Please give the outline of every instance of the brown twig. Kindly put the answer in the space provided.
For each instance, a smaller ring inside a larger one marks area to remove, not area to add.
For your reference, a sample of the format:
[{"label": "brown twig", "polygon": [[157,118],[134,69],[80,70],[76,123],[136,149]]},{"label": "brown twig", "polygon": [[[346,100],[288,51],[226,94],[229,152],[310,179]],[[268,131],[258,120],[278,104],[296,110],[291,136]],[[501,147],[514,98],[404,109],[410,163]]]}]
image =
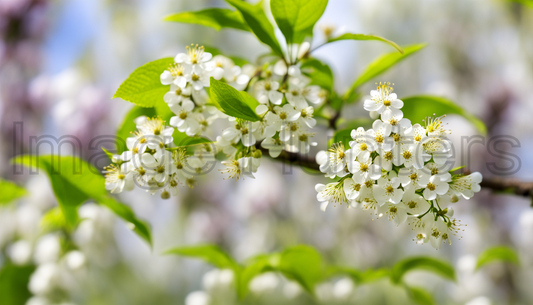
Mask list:
[{"label": "brown twig", "polygon": [[513,178],[489,177],[484,179],[480,184],[483,188],[487,188],[497,192],[512,194],[525,197],[533,198],[533,182],[526,182]]},{"label": "brown twig", "polygon": [[340,117],[340,111],[336,111],[334,115],[329,119],[329,128],[336,130],[337,128],[337,122]]}]

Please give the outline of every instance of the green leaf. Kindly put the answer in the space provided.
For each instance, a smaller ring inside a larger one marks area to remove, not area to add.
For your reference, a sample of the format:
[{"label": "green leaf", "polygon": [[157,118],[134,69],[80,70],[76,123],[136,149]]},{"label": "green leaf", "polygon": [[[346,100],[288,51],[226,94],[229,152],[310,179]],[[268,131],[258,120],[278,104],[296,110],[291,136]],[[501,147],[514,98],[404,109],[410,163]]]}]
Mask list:
[{"label": "green leaf", "polygon": [[13,158],[13,162],[20,164],[32,169],[37,169],[44,170],[50,179],[54,193],[68,225],[72,228],[78,223],[77,208],[92,196],[86,192],[91,192],[91,188],[98,188],[98,184],[101,182],[103,188],[103,177],[99,175],[96,170],[91,171],[92,167],[80,159],[69,156],[61,157],[49,155],[38,156],[24,155]]},{"label": "green leaf", "polygon": [[206,144],[213,143],[213,142],[206,138],[202,137],[191,137],[182,132],[176,131],[178,132],[174,132],[173,137],[174,144],[178,147],[185,147],[200,144]]},{"label": "green leaf", "polygon": [[273,268],[283,273],[288,278],[296,281],[305,289],[313,295],[315,285],[323,279],[324,273],[324,268],[321,255],[313,248],[309,246],[302,245],[288,248],[273,258],[271,262]]},{"label": "green leaf", "polygon": [[445,98],[428,95],[421,95],[404,98],[401,100],[405,103],[402,109],[404,116],[410,119],[413,123],[417,122],[421,123],[423,119],[434,114],[438,116],[448,114],[456,114],[463,117],[475,126],[474,127],[482,134],[486,135],[487,130],[485,124],[479,119],[465,110],[460,106]]},{"label": "green leaf", "polygon": [[183,12],[170,15],[164,18],[165,21],[177,22],[184,23],[197,24],[213,28],[218,31],[223,28],[231,28],[246,31],[250,31],[249,27],[247,26],[239,12],[228,9],[216,8],[209,8],[201,11]]},{"label": "green leaf", "polygon": [[62,229],[69,229],[67,222],[62,211],[60,207],[54,207],[45,213],[41,219],[40,223],[40,227],[41,227],[43,231],[48,232],[57,230]]},{"label": "green leaf", "polygon": [[3,205],[10,203],[16,200],[17,199],[27,195],[27,193],[25,189],[10,181],[4,180],[0,178],[0,206]]},{"label": "green leaf", "polygon": [[148,223],[142,220],[138,219],[133,211],[129,206],[122,203],[118,202],[113,198],[108,196],[106,196],[99,199],[99,203],[100,203],[108,208],[118,216],[127,222],[128,227],[144,240],[152,246],[152,240],[150,226]]},{"label": "green leaf", "polygon": [[436,259],[429,257],[413,257],[402,260],[394,265],[391,274],[391,278],[393,282],[397,284],[400,283],[404,275],[409,272],[415,270],[424,270],[432,272],[446,279],[450,280],[455,281],[455,272],[452,266],[446,262]]},{"label": "green leaf", "polygon": [[26,302],[32,295],[28,289],[28,285],[30,277],[35,270],[35,267],[30,265],[24,266],[18,266],[11,263],[7,263],[0,268],[0,304],[5,305],[17,305],[26,304]]},{"label": "green leaf", "polygon": [[260,119],[257,115],[254,110],[259,103],[246,92],[239,91],[227,84],[216,80],[211,76],[210,85],[211,100],[218,106],[221,111],[230,116],[250,121],[257,121]]},{"label": "green leaf", "polygon": [[508,247],[504,246],[497,246],[488,249],[483,252],[478,258],[476,270],[486,265],[496,261],[508,262],[519,266],[519,259],[517,253],[512,249]]},{"label": "green leaf", "polygon": [[151,117],[150,118],[158,116],[166,122],[168,123],[170,119],[174,115],[167,104],[161,99],[155,103],[154,107],[147,108],[138,106],[133,106],[133,108],[127,113],[118,129],[116,142],[117,148],[117,154],[120,154],[127,149],[126,143],[126,139],[132,135],[130,134],[136,130],[136,126],[134,122],[135,119],[141,116]]},{"label": "green leaf", "polygon": [[119,87],[113,97],[114,98],[120,98],[142,107],[155,107],[157,103],[163,100],[163,95],[169,91],[169,85],[162,85],[160,79],[161,74],[174,62],[173,58],[164,58],[150,62],[136,69]]},{"label": "green leaf", "polygon": [[317,85],[329,91],[329,92],[333,92],[334,82],[333,74],[329,66],[323,63],[317,59],[311,58],[303,62],[301,66],[302,72],[311,79],[311,83],[308,85]]},{"label": "green leaf", "polygon": [[372,40],[381,41],[386,43],[393,47],[397,50],[402,54],[404,53],[403,49],[397,44],[394,42],[385,38],[376,35],[364,34],[347,33],[340,36],[333,38],[329,39],[328,42],[329,43],[342,40]]},{"label": "green leaf", "polygon": [[273,269],[270,263],[271,255],[260,255],[249,261],[247,265],[242,271],[239,278],[239,282],[237,286],[237,291],[240,299],[244,298],[244,297],[248,292],[249,284],[253,278],[259,275],[264,272],[269,271]]},{"label": "green leaf", "polygon": [[514,2],[530,7],[528,8],[533,8],[533,0],[507,0],[510,2]]},{"label": "green leaf", "polygon": [[396,52],[388,53],[379,57],[371,63],[365,69],[350,88],[344,95],[344,99],[347,100],[354,94],[356,90],[359,86],[384,72],[390,68],[404,59],[420,50],[426,46],[426,44],[416,44],[404,48],[404,53],[400,54]]},{"label": "green leaf", "polygon": [[345,149],[349,149],[349,142],[352,141],[351,134],[352,130],[362,127],[366,129],[371,128],[373,121],[374,120],[364,118],[356,119],[352,120],[344,125],[344,128],[340,129],[336,131],[332,140],[329,144],[330,145],[334,143],[341,142],[344,144]]},{"label": "green leaf", "polygon": [[204,44],[204,51],[208,53],[211,53],[213,57],[219,55],[223,55],[221,51],[217,48],[210,46],[205,46]]},{"label": "green leaf", "polygon": [[431,294],[426,290],[422,288],[418,287],[413,287],[405,285],[404,285],[411,299],[417,303],[417,304],[424,305],[431,305],[435,304],[435,302]]},{"label": "green leaf", "polygon": [[355,283],[360,285],[373,282],[389,276],[390,271],[386,269],[368,269],[364,271],[360,271],[352,268],[340,267],[331,267],[329,271],[330,275],[348,275]]},{"label": "green leaf", "polygon": [[168,250],[163,254],[177,254],[177,255],[199,259],[220,269],[232,269],[234,270],[240,268],[237,262],[235,261],[228,255],[217,246],[215,245],[200,245],[196,246],[179,247]]},{"label": "green leaf", "polygon": [[281,31],[284,35],[288,44],[293,43],[301,43],[304,39],[306,35],[312,35],[313,28],[315,24],[323,14],[328,2],[327,0],[270,0],[270,6],[273,16]]},{"label": "green leaf", "polygon": [[138,106],[135,106],[127,113],[118,129],[116,142],[117,148],[117,154],[121,155],[120,154],[127,149],[126,143],[126,139],[132,135],[130,134],[136,130],[136,126],[134,122],[136,118],[144,115],[148,117],[152,117],[156,115],[155,108],[146,108]]},{"label": "green leaf", "polygon": [[225,0],[231,5],[237,9],[242,15],[244,19],[253,32],[260,41],[271,47],[272,51],[283,58],[283,53],[279,44],[275,36],[274,28],[268,19],[262,7],[262,1],[260,1],[254,5],[245,2],[241,0]]},{"label": "green leaf", "polygon": [[241,67],[249,63],[249,61],[247,59],[236,56],[226,56],[229,58],[234,62],[234,64]]},{"label": "green leaf", "polygon": [[79,221],[77,210],[80,205],[89,199],[93,199],[100,202],[108,207],[120,217],[126,221],[135,225],[134,231],[142,238],[151,244],[150,229],[145,223],[135,218],[129,207],[119,203],[109,196],[105,188],[105,178],[101,175],[97,169],[83,160],[72,156],[59,156],[45,155],[39,156],[23,155],[14,158],[11,162],[21,164],[31,169],[37,169],[44,170],[49,178],[55,195],[64,218],[69,229],[74,228]]}]

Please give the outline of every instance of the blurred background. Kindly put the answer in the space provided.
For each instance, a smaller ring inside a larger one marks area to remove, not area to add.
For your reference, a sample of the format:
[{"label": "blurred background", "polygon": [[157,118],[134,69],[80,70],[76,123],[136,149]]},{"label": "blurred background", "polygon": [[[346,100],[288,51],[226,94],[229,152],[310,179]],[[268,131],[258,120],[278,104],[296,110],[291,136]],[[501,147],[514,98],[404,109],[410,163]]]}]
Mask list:
[{"label": "blurred background", "polygon": [[[320,212],[314,185],[326,179],[264,158],[256,178],[238,182],[223,180],[216,171],[202,178],[194,189],[182,188],[179,197],[164,201],[139,189],[119,196],[153,226],[153,251],[109,211],[89,202],[79,210],[85,220],[71,237],[79,248],[60,261],[61,243],[54,233],[43,234],[39,218],[56,203],[46,175],[15,175],[9,158],[22,153],[37,153],[30,143],[30,136],[53,135],[73,135],[82,141],[82,156],[88,160],[101,152],[88,146],[96,136],[112,136],[132,104],[112,97],[115,90],[136,67],[153,60],[183,52],[186,44],[195,43],[216,47],[228,55],[238,55],[251,61],[267,50],[249,33],[227,30],[217,31],[200,26],[163,22],[162,17],[175,12],[213,7],[227,7],[223,1],[147,0],[0,0],[0,176],[25,186],[31,194],[10,206],[0,206],[0,286],[0,294],[20,281],[23,288],[7,304],[39,304],[186,304],[203,304],[200,296],[189,293],[204,289],[217,296],[218,304],[232,304],[225,275],[202,262],[161,255],[164,250],[176,246],[215,242],[241,261],[255,254],[276,251],[299,243],[317,247],[328,262],[361,269],[387,267],[405,257],[424,254],[446,260],[456,267],[458,283],[449,283],[431,274],[416,272],[408,274],[408,282],[428,289],[441,304],[533,304],[533,212],[527,199],[490,193],[486,189],[469,201],[462,200],[454,205],[456,216],[468,225],[460,240],[454,239],[452,246],[444,245],[439,251],[412,243],[413,234],[408,226],[396,227],[385,219],[376,220],[360,210],[335,208]],[[316,43],[323,39],[319,26],[334,26],[345,31],[382,35],[402,45],[425,42],[430,45],[378,79],[393,82],[399,97],[425,93],[446,96],[484,120],[490,136],[509,135],[520,141],[518,146],[505,145],[499,148],[520,157],[521,163],[513,177],[533,181],[533,123],[533,2],[497,0],[331,0],[316,30]],[[391,49],[382,43],[344,41],[320,48],[314,55],[330,65],[336,77],[336,88],[343,93],[369,62]],[[354,288],[342,278],[321,285],[317,294],[324,304],[411,304],[404,291],[384,281]],[[253,283],[254,304],[310,304],[303,293],[278,275],[267,274]],[[493,245],[507,245],[519,252],[521,267],[497,263],[475,272],[476,256]],[[497,160],[479,143],[469,150],[469,169],[491,177],[485,162],[509,162]],[[476,135],[475,129],[460,117],[447,116],[454,143],[461,144],[461,136]],[[363,115],[361,103],[348,107],[342,116],[347,119]],[[324,149],[327,141],[325,133],[318,135],[319,149]],[[50,153],[54,148],[42,145],[38,153]],[[8,260],[19,268],[6,271]],[[369,92],[374,86],[366,85],[362,92]]]}]

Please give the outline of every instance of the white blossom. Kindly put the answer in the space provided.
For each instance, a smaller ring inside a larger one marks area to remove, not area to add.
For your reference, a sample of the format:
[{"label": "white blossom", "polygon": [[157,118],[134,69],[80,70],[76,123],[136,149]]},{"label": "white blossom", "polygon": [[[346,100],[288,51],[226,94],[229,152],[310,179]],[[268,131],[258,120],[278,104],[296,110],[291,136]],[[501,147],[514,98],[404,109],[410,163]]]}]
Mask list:
[{"label": "white blossom", "polygon": [[421,196],[415,192],[416,186],[412,185],[403,189],[405,190],[402,200],[406,207],[408,212],[412,215],[417,215],[426,212],[430,208],[430,204]]},{"label": "white blossom", "polygon": [[189,100],[190,101],[183,101],[181,105],[175,104],[170,107],[172,111],[177,116],[173,116],[170,120],[170,125],[177,127],[180,132],[186,132],[189,136],[195,135],[198,131],[200,127],[199,123],[192,114],[193,109],[194,110],[195,106],[193,102]]},{"label": "white blossom", "polygon": [[127,168],[125,163],[119,166],[112,164],[104,168],[106,169],[104,170],[105,178],[105,185],[106,189],[112,193],[119,193],[125,190],[133,190],[134,186],[132,178],[125,170]]},{"label": "white blossom", "polygon": [[197,72],[206,68],[206,63],[212,58],[212,54],[204,51],[204,48],[205,47],[191,44],[190,46],[186,46],[187,54],[183,53],[178,54],[174,59],[176,63],[183,64],[189,66]]},{"label": "white blossom", "polygon": [[278,91],[279,87],[279,83],[275,81],[263,80],[265,81],[258,81],[254,86],[256,97],[260,103],[265,104],[269,102],[275,105],[279,105],[282,103],[283,95],[282,93]]},{"label": "white blossom", "polygon": [[393,223],[397,226],[398,226],[406,221],[408,216],[406,206],[402,203],[401,202],[396,204],[389,202],[385,202],[384,204],[379,206],[378,209],[378,213],[383,215],[387,217],[389,221],[393,221]]},{"label": "white blossom", "polygon": [[441,177],[434,175],[436,176],[431,176],[428,183],[424,185],[420,185],[425,188],[423,192],[423,195],[426,200],[435,200],[437,197],[437,195],[443,195],[448,191],[449,187],[448,183],[441,181]]},{"label": "white blossom", "polygon": [[272,158],[276,158],[280,155],[283,150],[284,143],[283,145],[282,141],[278,138],[275,139],[270,137],[265,139],[264,139],[261,144],[261,148],[262,147],[269,150],[269,154]]},{"label": "white blossom", "polygon": [[475,193],[480,191],[480,183],[482,179],[482,175],[478,172],[475,172],[469,175],[465,176],[452,177],[452,181],[449,185],[451,190],[457,194],[462,195],[465,199],[469,199],[474,196]]},{"label": "white blossom", "polygon": [[222,136],[225,140],[232,142],[236,139],[240,139],[245,147],[249,147],[255,145],[256,141],[255,137],[253,134],[254,130],[254,126],[250,122],[244,121],[240,121],[233,126],[228,128],[223,131]]},{"label": "white blossom", "polygon": [[395,177],[388,179],[383,177],[377,180],[377,185],[374,185],[373,189],[375,198],[379,204],[381,206],[388,202],[395,204],[398,204],[401,200],[403,196],[404,192],[403,190],[399,188],[400,184],[399,178]]},{"label": "white blossom", "polygon": [[330,183],[326,185],[322,184],[317,184],[314,189],[318,192],[317,199],[320,203],[320,209],[324,212],[330,203],[337,204],[342,204],[348,202],[345,194],[343,182],[336,182],[334,183]]},{"label": "white blossom", "polygon": [[386,111],[386,112],[390,112],[394,109],[398,110],[403,107],[403,102],[397,98],[397,94],[392,93],[393,89],[390,85],[390,83],[380,83],[376,90],[371,90],[371,97],[369,100],[365,100],[364,105],[364,109],[368,111],[375,111],[381,114]]}]

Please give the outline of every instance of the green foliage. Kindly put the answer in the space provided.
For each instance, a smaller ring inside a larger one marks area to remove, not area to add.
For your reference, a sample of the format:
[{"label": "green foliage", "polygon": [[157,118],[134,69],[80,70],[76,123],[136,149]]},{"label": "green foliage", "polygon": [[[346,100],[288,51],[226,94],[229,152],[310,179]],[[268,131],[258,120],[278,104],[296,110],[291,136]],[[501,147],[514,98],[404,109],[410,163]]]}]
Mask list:
[{"label": "green foliage", "polygon": [[238,264],[231,257],[221,250],[218,246],[214,245],[196,245],[198,246],[180,247],[174,248],[169,250],[164,253],[167,254],[173,254],[200,259],[220,269],[234,269],[238,267]]},{"label": "green foliage", "polygon": [[24,155],[13,158],[13,162],[23,165],[31,169],[37,169],[44,170],[51,182],[54,193],[68,225],[72,228],[77,224],[78,220],[77,209],[80,205],[91,197],[92,188],[105,190],[102,177],[95,171],[91,171],[90,165],[79,159],[70,156],[60,157],[49,155],[38,156]]},{"label": "green foliage", "polygon": [[161,85],[160,77],[164,70],[165,70],[174,62],[173,58],[163,58],[148,63],[136,69],[119,87],[113,97],[114,98],[121,98],[134,104],[143,107],[154,107],[163,100],[163,95],[169,91],[169,85]]},{"label": "green foliage", "polygon": [[387,269],[368,269],[364,271],[360,271],[352,268],[340,267],[332,267],[329,269],[329,273],[331,276],[342,275],[346,275],[350,277],[356,284],[365,284],[369,283],[374,282],[387,277],[390,275],[390,271]]},{"label": "green foliage", "polygon": [[236,56],[226,56],[229,58],[234,62],[234,64],[241,67],[249,63],[250,62],[246,59]]},{"label": "green foliage", "polygon": [[167,254],[176,254],[188,257],[193,257],[198,258],[220,269],[232,269],[235,273],[237,281],[236,287],[238,295],[242,298],[247,294],[249,282],[256,276],[267,271],[277,271],[282,273],[288,278],[296,281],[302,285],[308,292],[313,293],[315,285],[323,279],[324,271],[324,267],[321,256],[316,250],[311,247],[302,245],[289,248],[279,253],[258,256],[249,260],[247,265],[242,267],[219,248],[213,245],[200,245],[202,246],[182,247],[172,249],[165,252]]},{"label": "green foliage", "polygon": [[211,77],[210,84],[210,95],[212,102],[216,104],[219,109],[224,113],[230,116],[250,121],[257,121],[260,119],[257,115],[254,110],[259,103],[247,93],[242,91],[239,91],[227,84],[220,81],[218,81]]},{"label": "green foliage", "polygon": [[462,116],[476,127],[476,128],[481,134],[486,135],[487,130],[485,124],[479,119],[465,110],[460,106],[445,98],[427,95],[421,95],[403,98],[404,106],[402,109],[404,116],[409,118],[413,123],[417,122],[421,123],[423,119],[434,114],[438,116],[446,114],[456,114]]},{"label": "green foliage", "polygon": [[27,195],[27,193],[25,189],[21,187],[10,181],[4,180],[0,178],[0,206],[3,205],[8,204],[16,200],[17,199]]},{"label": "green foliage", "polygon": [[326,0],[270,0],[270,7],[274,18],[278,26],[285,37],[288,44],[295,43],[301,43],[306,36],[312,35],[314,25],[322,15],[327,5],[328,1]]},{"label": "green foliage", "polygon": [[152,244],[151,231],[150,227],[148,223],[142,220],[138,219],[132,209],[128,206],[117,201],[114,198],[106,196],[108,197],[101,197],[98,202],[107,207],[118,216],[127,222],[129,228],[134,231],[137,235],[147,242],[151,246]]},{"label": "green foliage", "polygon": [[370,119],[363,118],[357,119],[352,120],[344,125],[343,128],[336,131],[332,140],[329,144],[330,145],[337,142],[342,142],[346,149],[350,147],[348,142],[352,141],[351,134],[351,130],[359,128],[357,127],[362,127],[366,129],[371,127],[373,121]]},{"label": "green foliage", "polygon": [[524,5],[524,6],[528,6],[529,8],[533,8],[533,0],[508,0],[506,1],[518,3]]},{"label": "green foliage", "polygon": [[270,262],[270,255],[260,255],[250,260],[248,264],[242,270],[240,274],[239,279],[237,286],[237,290],[238,294],[241,299],[245,297],[248,292],[249,284],[253,278],[265,272],[273,269]]},{"label": "green foliage", "polygon": [[435,302],[431,294],[426,290],[422,288],[418,287],[413,287],[405,285],[404,286],[412,300],[414,300],[417,304],[422,305],[431,305],[435,304]]},{"label": "green foliage", "polygon": [[262,254],[249,259],[242,266],[218,247],[213,245],[199,245],[201,246],[180,247],[168,250],[164,254],[173,254],[200,259],[220,269],[230,269],[235,272],[236,290],[241,300],[247,295],[249,284],[253,278],[265,272],[272,271],[279,272],[289,279],[296,281],[308,292],[313,296],[315,286],[326,279],[342,275],[350,277],[357,285],[367,284],[389,277],[393,283],[406,289],[412,300],[419,304],[435,304],[431,294],[422,288],[418,287],[410,287],[403,282],[403,276],[411,270],[427,270],[450,280],[455,280],[455,272],[452,266],[445,262],[428,257],[416,257],[405,259],[394,265],[392,269],[369,269],[362,271],[351,268],[326,265],[318,251],[310,246],[302,245],[287,248],[281,252],[270,254]]},{"label": "green foliage", "polygon": [[[241,299],[244,297],[248,290],[248,282],[259,273],[251,272],[251,269],[244,269],[234,260],[217,246],[215,245],[199,245],[197,246],[193,246],[179,247],[168,250],[163,254],[174,254],[187,257],[199,259],[220,269],[231,269],[235,273],[237,293]],[[243,280],[246,275],[247,279]]]},{"label": "green foliage", "polygon": [[283,53],[279,44],[275,36],[274,29],[272,25],[269,21],[262,7],[262,1],[260,1],[256,4],[253,5],[240,0],[225,0],[239,11],[248,25],[259,40],[269,46],[274,52],[276,54],[283,57]]},{"label": "green foliage", "polygon": [[133,119],[144,115],[148,117],[152,117],[156,115],[156,111],[155,108],[146,108],[138,106],[135,106],[127,113],[118,129],[116,142],[117,148],[117,153],[120,154],[126,150],[127,150],[126,143],[126,139],[131,136],[131,133],[136,130],[136,126]]},{"label": "green foliage", "polygon": [[60,207],[54,207],[46,212],[41,219],[40,226],[43,231],[46,232],[54,231],[64,229],[69,229],[69,227],[62,211]]},{"label": "green foliage", "polygon": [[18,266],[8,262],[9,263],[3,265],[0,270],[0,304],[5,305],[18,305],[25,304],[27,300],[32,296],[28,288],[28,283],[31,275],[34,271],[35,267],[30,265],[24,266]]},{"label": "green foliage", "polygon": [[400,283],[404,275],[409,272],[415,270],[422,270],[429,271],[446,279],[450,280],[455,281],[455,272],[452,266],[446,262],[436,259],[429,257],[414,257],[405,259],[395,264],[391,272],[391,280],[395,283]]},{"label": "green foliage", "polygon": [[312,247],[301,245],[286,249],[281,253],[274,256],[271,260],[271,267],[275,270],[279,271],[284,274],[287,278],[294,280],[300,284],[305,289],[312,294],[316,284],[323,280],[324,271],[324,267],[320,253]]},{"label": "green foliage", "polygon": [[346,33],[342,35],[334,38],[329,39],[328,42],[329,43],[342,40],[372,40],[381,41],[386,43],[393,47],[397,50],[402,54],[404,53],[403,49],[397,44],[394,42],[385,38],[376,35],[364,34]]},{"label": "green foliage", "polygon": [[186,147],[193,146],[199,144],[206,144],[213,143],[213,142],[206,138],[202,137],[191,137],[182,132],[180,132],[176,130],[173,135],[173,141],[177,148],[178,147]]},{"label": "green foliage", "polygon": [[484,266],[493,262],[499,261],[503,262],[507,262],[512,264],[519,265],[519,259],[517,253],[512,249],[508,247],[504,246],[497,246],[488,249],[483,252],[478,258],[476,269],[479,269]]},{"label": "green foliage", "polygon": [[[130,134],[136,130],[136,125],[134,121],[137,118],[141,116],[154,117],[158,115],[157,111],[155,107],[147,108],[138,106],[134,106],[126,115],[123,120],[117,131],[117,137],[116,141],[117,149],[117,154],[121,154],[123,152],[127,150],[126,139],[132,135]],[[160,102],[164,103],[163,101]]]},{"label": "green foliage", "polygon": [[247,26],[239,12],[228,9],[216,8],[210,8],[205,10],[190,12],[183,12],[170,15],[164,18],[165,21],[170,21],[175,22],[197,24],[213,28],[218,31],[223,28],[231,28],[246,31],[250,31],[250,28]]},{"label": "green foliage", "polygon": [[417,52],[426,46],[426,44],[416,44],[404,48],[404,53],[400,54],[397,52],[388,53],[379,57],[367,66],[366,68],[356,80],[350,88],[344,95],[344,99],[348,101],[352,101],[351,98],[360,85],[365,83],[375,77],[381,74],[390,68],[409,56]]},{"label": "green foliage", "polygon": [[149,226],[144,222],[136,218],[131,209],[127,206],[117,202],[111,197],[109,197],[105,188],[105,180],[103,176],[99,174],[98,170],[91,165],[81,159],[70,156],[59,156],[45,155],[39,156],[24,155],[13,158],[12,162],[21,164],[31,169],[37,169],[44,170],[50,179],[51,185],[68,228],[71,229],[75,227],[79,221],[77,211],[80,205],[86,201],[92,199],[105,205],[126,221],[134,225],[133,231],[146,241],[151,244],[151,236]]},{"label": "green foliage", "polygon": [[311,79],[311,83],[308,85],[317,85],[329,91],[329,92],[333,92],[334,83],[334,79],[332,71],[329,66],[314,58],[311,58],[302,62],[301,68],[303,73]]}]

